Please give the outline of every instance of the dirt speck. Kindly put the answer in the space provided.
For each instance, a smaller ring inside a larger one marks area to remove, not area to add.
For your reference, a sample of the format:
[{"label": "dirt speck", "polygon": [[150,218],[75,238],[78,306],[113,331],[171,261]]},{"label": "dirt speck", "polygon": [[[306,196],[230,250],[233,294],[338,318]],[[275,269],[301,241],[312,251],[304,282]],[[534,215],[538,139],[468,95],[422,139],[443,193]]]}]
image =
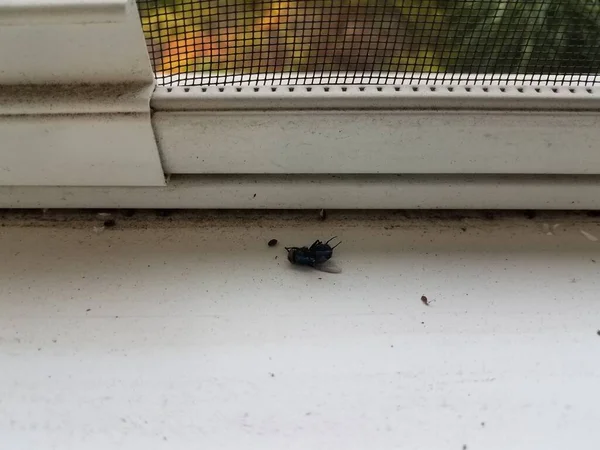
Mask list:
[{"label": "dirt speck", "polygon": [[461,227],[461,230],[464,232],[468,231],[467,230],[467,228],[465,227]]},{"label": "dirt speck", "polygon": [[431,305],[430,304],[430,303],[428,299],[425,295],[422,295],[421,298],[422,303],[427,306]]},{"label": "dirt speck", "polygon": [[253,198],[256,198],[257,194],[255,193],[254,192]]},{"label": "dirt speck", "polygon": [[272,239],[268,241],[268,245],[269,247],[273,247],[277,245],[278,244],[278,240],[276,239]]},{"label": "dirt speck", "polygon": [[274,378],[275,376],[275,374],[271,372],[269,372],[270,377]]},{"label": "dirt speck", "polygon": [[85,312],[89,312],[92,310],[89,308],[85,310],[87,311]]}]

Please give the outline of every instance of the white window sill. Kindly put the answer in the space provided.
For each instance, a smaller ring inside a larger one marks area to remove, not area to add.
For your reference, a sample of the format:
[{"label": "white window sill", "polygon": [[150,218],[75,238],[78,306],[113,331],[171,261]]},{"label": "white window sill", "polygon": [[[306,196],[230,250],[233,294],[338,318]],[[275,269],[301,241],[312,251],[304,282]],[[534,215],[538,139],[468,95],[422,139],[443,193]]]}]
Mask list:
[{"label": "white window sill", "polygon": [[[116,227],[95,234],[93,220],[54,225],[1,220],[2,268],[0,382],[2,440],[10,449],[188,447],[195,442],[207,448],[319,448],[340,449],[437,448],[557,450],[568,448],[595,450],[600,439],[595,391],[600,377],[598,277],[599,247],[581,232],[600,237],[597,221],[558,217],[533,220],[468,221],[340,220],[317,222],[307,218],[279,220],[144,221],[132,217],[128,225],[119,220]],[[334,255],[345,271],[338,275],[292,269],[286,260],[283,245],[300,245],[337,234],[343,242]],[[419,299],[424,294],[435,303],[427,308]],[[269,249],[266,242],[277,237],[280,246]]]}]

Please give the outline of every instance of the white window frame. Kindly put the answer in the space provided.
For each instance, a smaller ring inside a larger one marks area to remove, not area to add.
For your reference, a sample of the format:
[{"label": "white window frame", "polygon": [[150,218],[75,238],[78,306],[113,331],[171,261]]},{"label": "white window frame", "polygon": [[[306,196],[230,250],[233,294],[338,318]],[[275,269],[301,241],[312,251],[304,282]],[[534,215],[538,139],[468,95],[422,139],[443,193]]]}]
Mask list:
[{"label": "white window frame", "polygon": [[0,136],[5,144],[0,153],[0,207],[201,208],[493,208],[600,209],[600,88],[591,86],[495,86],[481,82],[462,85],[310,85],[310,79],[297,86],[155,86],[134,0],[56,0],[32,1],[0,0],[0,27],[0,56],[24,55],[0,74]]},{"label": "white window frame", "polygon": [[0,122],[0,186],[164,186],[164,177],[152,127],[149,103],[155,84],[135,3],[131,0],[0,0]]}]

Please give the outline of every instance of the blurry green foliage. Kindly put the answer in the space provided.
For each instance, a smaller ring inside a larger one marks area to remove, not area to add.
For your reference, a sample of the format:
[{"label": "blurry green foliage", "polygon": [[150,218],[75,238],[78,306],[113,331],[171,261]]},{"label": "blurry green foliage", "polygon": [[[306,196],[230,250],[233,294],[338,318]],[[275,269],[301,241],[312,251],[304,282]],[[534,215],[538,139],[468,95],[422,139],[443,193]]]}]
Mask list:
[{"label": "blurry green foliage", "polygon": [[399,0],[285,1],[251,0],[137,0],[143,26],[157,72],[171,74],[189,71],[209,71],[217,73],[242,74],[263,72],[326,71],[361,71],[499,73],[567,73],[594,74],[600,72],[600,0]]},{"label": "blurry green foliage", "polygon": [[449,25],[448,65],[451,70],[466,72],[480,72],[483,67],[486,72],[503,73],[598,73],[600,66],[600,2],[594,0],[439,0],[439,4],[445,15],[445,20]]}]

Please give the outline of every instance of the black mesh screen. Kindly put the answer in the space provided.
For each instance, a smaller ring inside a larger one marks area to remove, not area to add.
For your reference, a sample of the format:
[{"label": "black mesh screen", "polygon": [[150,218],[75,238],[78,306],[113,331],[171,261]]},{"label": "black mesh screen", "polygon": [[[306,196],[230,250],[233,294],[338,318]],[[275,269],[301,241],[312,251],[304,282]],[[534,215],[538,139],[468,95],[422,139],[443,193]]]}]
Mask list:
[{"label": "black mesh screen", "polygon": [[160,83],[193,85],[332,84],[481,83],[490,84],[595,84],[600,67],[600,0],[387,0],[306,1],[231,0],[137,0],[152,61]]}]

